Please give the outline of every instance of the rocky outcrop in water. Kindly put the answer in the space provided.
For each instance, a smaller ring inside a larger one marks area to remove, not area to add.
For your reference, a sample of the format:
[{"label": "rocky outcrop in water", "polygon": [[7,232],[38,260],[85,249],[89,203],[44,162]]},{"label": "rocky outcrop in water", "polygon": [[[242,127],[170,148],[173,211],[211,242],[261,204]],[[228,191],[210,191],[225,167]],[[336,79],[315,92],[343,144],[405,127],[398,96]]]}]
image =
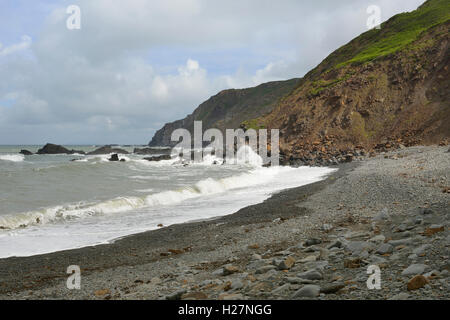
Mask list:
[{"label": "rocky outcrop in water", "polygon": [[33,155],[33,153],[27,150],[24,149],[20,151],[20,154],[25,155]]},{"label": "rocky outcrop in water", "polygon": [[133,152],[134,154],[143,155],[147,155],[166,154],[170,154],[171,152],[171,148],[135,148]]},{"label": "rocky outcrop in water", "polygon": [[110,158],[108,160],[111,162],[115,162],[119,161],[119,159],[118,154],[112,154]]},{"label": "rocky outcrop in water", "polygon": [[170,160],[172,159],[170,155],[162,155],[160,156],[147,157],[143,159],[145,160],[150,161],[160,162],[158,161],[166,160]]},{"label": "rocky outcrop in water", "polygon": [[112,154],[110,158],[109,157],[108,161],[113,162],[126,162],[126,159],[122,158],[121,157],[120,159],[118,154]]},{"label": "rocky outcrop in water", "polygon": [[43,155],[44,154],[74,154],[76,153],[81,154],[85,154],[85,152],[84,151],[74,150],[70,150],[60,145],[53,144],[49,143],[47,143],[44,147],[38,150],[37,154]]},{"label": "rocky outcrop in water", "polygon": [[129,152],[125,150],[119,148],[115,148],[111,146],[103,146],[93,151],[88,153],[88,155],[102,155],[114,153],[123,154],[129,154]]}]

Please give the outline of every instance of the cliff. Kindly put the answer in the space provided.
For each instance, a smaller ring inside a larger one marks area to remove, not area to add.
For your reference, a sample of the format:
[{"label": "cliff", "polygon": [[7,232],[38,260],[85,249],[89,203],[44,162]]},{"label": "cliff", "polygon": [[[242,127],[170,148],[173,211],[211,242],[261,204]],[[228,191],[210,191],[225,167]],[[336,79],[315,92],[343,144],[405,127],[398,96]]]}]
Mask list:
[{"label": "cliff", "polygon": [[384,150],[404,145],[447,143],[450,136],[449,44],[450,0],[429,0],[413,12],[398,14],[382,24],[380,29],[374,29],[364,33],[328,56],[325,60],[301,79],[263,84],[255,88],[240,90],[225,90],[199,106],[192,114],[184,119],[166,125],[157,132],[150,145],[169,145],[170,135],[174,129],[183,127],[192,130],[194,120],[203,120],[204,128],[216,127],[220,129],[238,127],[280,129],[280,148],[285,160],[324,164],[335,163],[337,158],[351,159],[352,155],[379,150]]},{"label": "cliff", "polygon": [[252,126],[257,126],[257,123],[246,123],[246,120],[257,118],[271,112],[282,97],[287,95],[295,88],[300,79],[292,79],[287,81],[279,81],[266,83],[253,88],[224,90],[209,99],[198,107],[194,112],[183,119],[166,124],[162,129],[158,130],[149,144],[149,146],[172,146],[176,144],[170,141],[171,135],[173,131],[179,128],[185,128],[193,132],[194,121],[202,121],[204,130],[211,128],[216,128],[221,130],[238,128],[242,125]]},{"label": "cliff", "polygon": [[402,145],[428,144],[444,142],[450,137],[449,68],[449,32],[450,2],[443,0],[429,0],[413,12],[396,15],[383,24],[381,28],[368,31],[334,52],[319,65],[305,76],[297,88],[277,105],[270,114],[255,120],[267,127],[280,129],[280,147],[283,153],[292,159],[300,159],[307,162],[316,160],[326,162],[340,154],[352,153],[356,149],[370,151],[374,149],[386,149]]}]

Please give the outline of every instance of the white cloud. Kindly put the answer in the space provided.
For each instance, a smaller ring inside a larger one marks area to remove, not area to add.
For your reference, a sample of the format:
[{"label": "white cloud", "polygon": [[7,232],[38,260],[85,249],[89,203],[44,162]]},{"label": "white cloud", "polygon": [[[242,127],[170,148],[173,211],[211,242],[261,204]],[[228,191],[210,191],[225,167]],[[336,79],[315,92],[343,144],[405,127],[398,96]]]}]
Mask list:
[{"label": "white cloud", "polygon": [[25,35],[21,37],[21,42],[10,45],[5,47],[0,43],[0,57],[10,55],[27,49],[31,47],[32,41],[31,37]]},{"label": "white cloud", "polygon": [[[369,4],[380,4],[384,20],[394,13],[415,8],[423,0],[403,0],[399,1],[377,0],[308,1],[286,0],[275,3],[267,0],[230,1],[190,0],[150,1],[146,0],[79,0],[82,15],[82,30],[67,30],[65,8],[58,8],[50,13],[38,37],[33,41],[25,35],[20,42],[0,49],[0,57],[9,56],[0,63],[0,87],[0,98],[13,92],[15,103],[11,108],[0,107],[0,143],[45,143],[44,139],[61,139],[58,143],[67,142],[147,142],[162,123],[183,117],[209,97],[224,89],[232,87],[239,88],[256,85],[263,82],[302,76],[332,51],[365,30],[367,14],[366,9]],[[32,53],[31,57],[17,54],[25,50]],[[163,52],[159,57],[155,52]]]},{"label": "white cloud", "polygon": [[158,76],[157,76],[152,83],[151,87],[151,91],[154,96],[161,101],[162,100],[167,99],[169,94],[168,87],[162,77]]}]

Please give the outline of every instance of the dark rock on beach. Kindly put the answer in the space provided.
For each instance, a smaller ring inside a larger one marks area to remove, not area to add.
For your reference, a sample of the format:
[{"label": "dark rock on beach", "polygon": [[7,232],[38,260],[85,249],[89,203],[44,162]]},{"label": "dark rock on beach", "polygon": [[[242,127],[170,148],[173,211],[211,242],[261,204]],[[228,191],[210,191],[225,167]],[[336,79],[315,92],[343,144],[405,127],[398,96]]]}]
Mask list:
[{"label": "dark rock on beach", "polygon": [[41,154],[39,155],[46,154],[74,154],[76,153],[81,154],[85,154],[85,152],[84,151],[74,150],[70,150],[60,145],[53,144],[49,143],[47,143],[44,147],[38,150],[37,154]]},{"label": "dark rock on beach", "polygon": [[112,148],[114,147],[107,145],[109,146],[104,146],[97,149],[93,151],[88,153],[88,155],[101,155],[114,153],[121,154],[129,154],[129,152],[125,150],[118,148]]}]

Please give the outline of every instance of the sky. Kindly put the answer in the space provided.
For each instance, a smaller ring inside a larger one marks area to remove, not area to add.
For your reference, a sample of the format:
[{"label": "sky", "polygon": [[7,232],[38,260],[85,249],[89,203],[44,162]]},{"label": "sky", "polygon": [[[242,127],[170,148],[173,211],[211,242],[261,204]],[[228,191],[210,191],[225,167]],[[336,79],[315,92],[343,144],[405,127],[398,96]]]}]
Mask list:
[{"label": "sky", "polygon": [[[0,0],[0,144],[43,144],[49,142],[60,144],[147,144],[155,132],[166,123],[182,118],[191,113],[201,103],[224,89],[251,87],[265,82],[301,77],[318,64],[330,53],[367,30],[368,6],[375,5],[379,7],[383,22],[395,14],[416,9],[424,0],[313,0],[309,1],[289,0],[143,0]],[[66,9],[73,4],[80,8],[80,29],[69,29],[66,22],[71,16]]]}]

